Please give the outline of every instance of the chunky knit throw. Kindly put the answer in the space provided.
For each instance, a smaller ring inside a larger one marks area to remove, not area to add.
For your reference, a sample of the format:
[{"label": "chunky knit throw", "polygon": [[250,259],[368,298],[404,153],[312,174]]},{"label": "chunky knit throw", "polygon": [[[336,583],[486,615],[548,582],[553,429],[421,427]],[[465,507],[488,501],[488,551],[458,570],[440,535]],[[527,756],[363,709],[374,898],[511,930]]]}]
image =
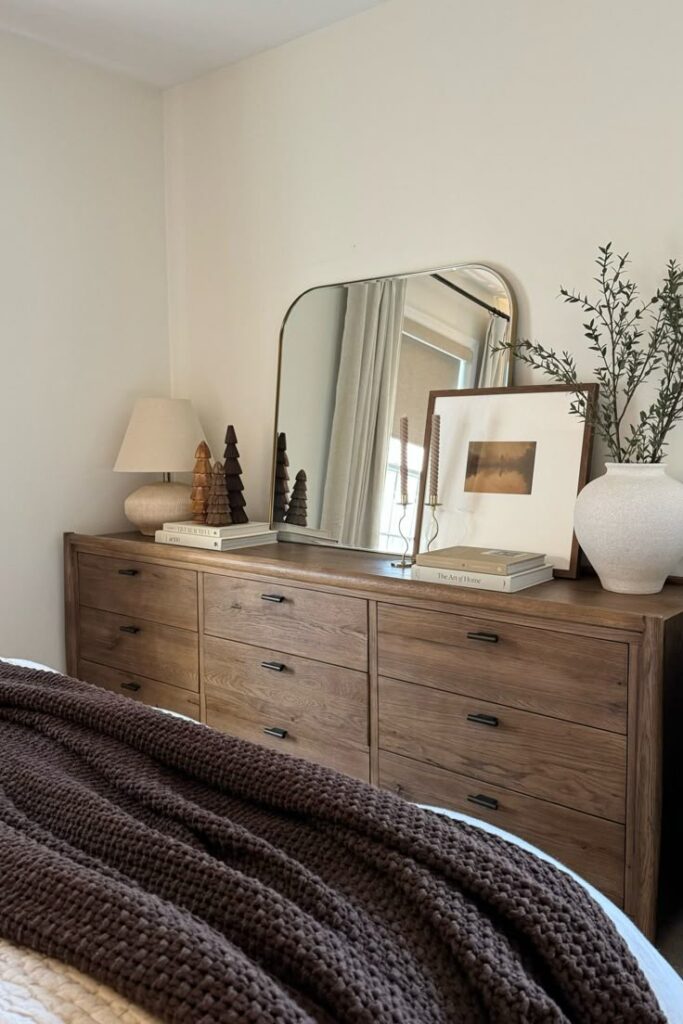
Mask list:
[{"label": "chunky knit throw", "polygon": [[39,671],[0,665],[0,935],[57,958],[109,985],[162,1020],[230,1024],[463,1024],[533,1022],[664,1022],[652,992],[612,924],[583,889],[562,872],[501,839],[421,809],[396,796],[321,767],[246,743],[195,723],[171,717],[85,683]]}]

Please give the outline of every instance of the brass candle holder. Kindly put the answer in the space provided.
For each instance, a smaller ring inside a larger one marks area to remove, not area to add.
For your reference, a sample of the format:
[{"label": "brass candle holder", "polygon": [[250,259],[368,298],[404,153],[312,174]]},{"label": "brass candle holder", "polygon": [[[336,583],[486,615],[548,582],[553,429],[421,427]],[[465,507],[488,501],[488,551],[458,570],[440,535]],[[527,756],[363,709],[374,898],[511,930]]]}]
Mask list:
[{"label": "brass candle holder", "polygon": [[438,537],[440,525],[438,519],[437,510],[442,506],[439,501],[437,495],[431,495],[425,503],[425,506],[429,508],[431,512],[431,517],[427,541],[427,551],[430,551],[432,546]]},{"label": "brass candle holder", "polygon": [[402,494],[398,503],[403,509],[398,525],[398,531],[404,543],[404,551],[400,560],[391,562],[391,566],[404,570],[409,569],[413,566],[415,559],[408,554],[411,539],[404,532],[403,525],[406,518],[408,505],[411,504],[407,494]]}]

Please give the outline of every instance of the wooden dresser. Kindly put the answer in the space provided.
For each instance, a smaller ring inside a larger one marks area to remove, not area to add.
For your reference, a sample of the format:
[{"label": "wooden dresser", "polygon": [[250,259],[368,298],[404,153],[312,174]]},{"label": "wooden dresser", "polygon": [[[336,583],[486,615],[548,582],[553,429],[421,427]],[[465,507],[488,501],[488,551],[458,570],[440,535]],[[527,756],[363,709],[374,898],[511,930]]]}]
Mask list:
[{"label": "wooden dresser", "polygon": [[[320,762],[423,802],[465,812],[522,836],[575,869],[626,910],[649,936],[655,928],[665,758],[675,758],[682,732],[683,587],[670,587],[653,597],[627,597],[603,592],[595,580],[555,581],[512,596],[411,581],[380,556],[294,544],[278,544],[224,553],[158,545],[136,533],[95,537],[68,534],[65,539],[67,664],[70,674],[148,703],[188,715],[234,735]],[[666,771],[667,799],[678,803],[676,766]]]}]

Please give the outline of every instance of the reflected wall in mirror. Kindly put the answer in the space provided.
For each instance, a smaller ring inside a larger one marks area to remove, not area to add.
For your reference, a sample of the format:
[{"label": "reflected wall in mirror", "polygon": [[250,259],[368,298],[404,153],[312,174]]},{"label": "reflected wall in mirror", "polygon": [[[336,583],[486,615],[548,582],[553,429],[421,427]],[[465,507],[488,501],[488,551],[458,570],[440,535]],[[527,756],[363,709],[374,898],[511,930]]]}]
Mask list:
[{"label": "reflected wall in mirror", "polygon": [[[499,273],[484,265],[466,264],[443,270],[317,287],[303,294],[292,305],[282,326],[277,421],[273,518],[283,538],[388,552],[404,550],[398,527],[401,514],[399,476],[399,425],[401,417],[408,416],[408,510],[403,531],[413,537],[430,390],[506,386],[511,383],[511,352],[492,352],[492,348],[513,335],[515,310],[513,294]],[[303,469],[306,483],[300,480],[295,511],[287,511],[295,476]]]}]

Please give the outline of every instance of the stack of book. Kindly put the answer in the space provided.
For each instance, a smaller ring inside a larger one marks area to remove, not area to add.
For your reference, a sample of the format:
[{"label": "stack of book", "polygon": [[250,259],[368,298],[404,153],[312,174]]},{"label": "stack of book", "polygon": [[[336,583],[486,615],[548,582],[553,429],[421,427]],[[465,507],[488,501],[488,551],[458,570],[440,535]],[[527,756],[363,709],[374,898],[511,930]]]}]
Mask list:
[{"label": "stack of book", "polygon": [[210,526],[189,521],[166,523],[155,534],[155,542],[160,543],[222,551],[235,548],[268,544],[277,541],[277,531],[270,528],[269,522],[253,522],[223,526]]},{"label": "stack of book", "polygon": [[553,567],[545,561],[546,556],[538,553],[500,549],[462,546],[456,546],[418,554],[412,572],[413,577],[424,581],[444,583],[458,586],[513,593],[552,579]]}]

